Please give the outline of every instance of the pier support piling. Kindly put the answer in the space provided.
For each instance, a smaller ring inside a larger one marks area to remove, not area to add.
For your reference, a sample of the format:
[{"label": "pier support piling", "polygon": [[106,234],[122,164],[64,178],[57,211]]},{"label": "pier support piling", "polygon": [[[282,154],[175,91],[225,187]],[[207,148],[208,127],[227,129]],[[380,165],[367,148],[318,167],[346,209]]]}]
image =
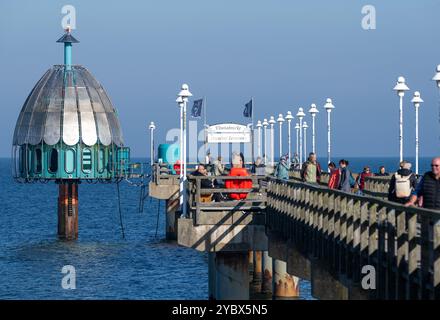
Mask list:
[{"label": "pier support piling", "polygon": [[59,184],[58,211],[58,236],[62,239],[69,240],[73,240],[77,239],[78,235],[78,183],[70,181],[61,181]]},{"label": "pier support piling", "polygon": [[274,273],[273,282],[273,299],[291,299],[299,297],[299,278],[293,276],[287,273],[287,266],[286,262],[277,259],[273,259],[273,275]]},{"label": "pier support piling", "polygon": [[177,240],[177,221],[178,219],[177,212],[179,208],[179,200],[178,193],[177,195],[173,195],[171,198],[166,200],[166,239],[169,240]]},{"label": "pier support piling", "polygon": [[216,254],[215,252],[208,252],[208,296],[209,300],[215,300],[216,292],[216,256],[215,258]]},{"label": "pier support piling", "polygon": [[249,278],[249,283],[251,284],[253,281],[254,263],[254,251],[249,251],[248,256],[248,260]]},{"label": "pier support piling", "polygon": [[262,287],[261,289],[262,293],[268,293],[266,294],[272,293],[272,280],[273,276],[272,267],[273,262],[271,257],[269,256],[268,251],[264,251],[263,253],[262,262],[263,269],[262,282]]},{"label": "pier support piling", "polygon": [[254,252],[254,256],[253,275],[252,286],[255,292],[261,292],[262,280],[262,258],[263,252],[261,251],[256,251]]},{"label": "pier support piling", "polygon": [[217,252],[215,258],[215,275],[216,279],[215,286],[215,290],[216,294],[214,298],[218,300],[249,300],[249,256],[248,252]]}]

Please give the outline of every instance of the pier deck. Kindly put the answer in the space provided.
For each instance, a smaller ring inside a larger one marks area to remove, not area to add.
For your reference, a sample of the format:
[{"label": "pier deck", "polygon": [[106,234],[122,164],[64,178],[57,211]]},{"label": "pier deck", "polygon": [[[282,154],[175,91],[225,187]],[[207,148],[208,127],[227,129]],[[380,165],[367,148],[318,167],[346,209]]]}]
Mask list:
[{"label": "pier deck", "polygon": [[[321,184],[309,184],[299,181],[297,172],[292,172],[288,182],[265,176],[235,177],[212,177],[188,176],[188,218],[174,214],[178,244],[209,253],[210,297],[216,299],[249,299],[249,282],[263,291],[272,291],[274,297],[293,297],[298,295],[298,279],[311,280],[313,296],[322,299],[440,299],[440,212],[413,207],[408,208],[385,200],[389,181],[388,177],[372,177],[366,179],[364,196],[328,189],[325,185],[329,175],[323,174]],[[178,208],[178,176],[161,173],[164,177],[155,176],[151,184],[150,195],[154,196],[158,188],[162,188],[172,195],[174,206]],[[203,188],[201,181],[214,178],[221,184],[228,179],[252,179],[251,189]],[[230,193],[248,193],[244,200],[227,200]],[[253,278],[249,279],[249,264],[253,264]],[[268,289],[267,281],[273,285]]]}]

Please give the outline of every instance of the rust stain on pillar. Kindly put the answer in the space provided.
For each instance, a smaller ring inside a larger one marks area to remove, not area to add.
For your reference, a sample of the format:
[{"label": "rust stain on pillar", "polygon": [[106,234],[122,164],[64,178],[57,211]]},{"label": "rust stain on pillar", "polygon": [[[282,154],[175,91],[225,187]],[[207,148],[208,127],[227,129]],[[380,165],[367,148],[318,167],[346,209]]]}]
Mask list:
[{"label": "rust stain on pillar", "polygon": [[263,254],[263,258],[262,265],[263,263],[263,268],[262,291],[264,293],[271,293],[272,291],[272,276],[273,278],[272,271],[272,259],[269,255],[267,251],[266,250]]},{"label": "rust stain on pillar", "polygon": [[215,298],[218,300],[248,300],[249,298],[248,255],[246,252],[220,252],[216,252],[215,265],[216,263],[216,278],[215,289],[216,293]]},{"label": "rust stain on pillar", "polygon": [[262,251],[255,251],[254,254],[253,276],[253,285],[255,288],[256,292],[261,292],[262,276]]},{"label": "rust stain on pillar", "polygon": [[68,240],[73,240],[77,239],[78,235],[78,184],[75,182],[60,182],[59,186],[58,209],[58,234],[60,238]]},{"label": "rust stain on pillar", "polygon": [[248,253],[248,257],[249,275],[249,282],[252,283],[253,279],[253,275],[254,269],[253,264],[254,266],[254,251],[249,251]]},{"label": "rust stain on pillar", "polygon": [[273,294],[274,298],[295,298],[299,297],[299,279],[287,273],[286,268],[286,263],[279,260],[274,260],[274,279],[273,285],[274,283]]}]

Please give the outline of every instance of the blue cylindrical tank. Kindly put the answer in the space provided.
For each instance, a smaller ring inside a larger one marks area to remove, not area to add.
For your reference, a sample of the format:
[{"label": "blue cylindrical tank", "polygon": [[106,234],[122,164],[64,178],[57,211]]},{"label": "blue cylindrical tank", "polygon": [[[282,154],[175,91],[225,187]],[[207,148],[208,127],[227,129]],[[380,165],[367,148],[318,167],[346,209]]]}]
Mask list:
[{"label": "blue cylindrical tank", "polygon": [[180,157],[179,146],[176,144],[160,144],[158,147],[158,159],[162,159],[162,162],[165,163],[174,164]]}]

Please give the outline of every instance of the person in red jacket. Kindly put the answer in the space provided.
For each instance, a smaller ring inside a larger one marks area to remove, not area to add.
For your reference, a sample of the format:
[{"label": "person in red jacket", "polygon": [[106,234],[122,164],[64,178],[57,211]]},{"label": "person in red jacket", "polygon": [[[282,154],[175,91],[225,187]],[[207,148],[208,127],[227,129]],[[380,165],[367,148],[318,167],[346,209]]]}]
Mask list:
[{"label": "person in red jacket", "polygon": [[340,176],[340,172],[339,168],[337,168],[334,162],[330,162],[328,165],[330,175],[328,183],[328,187],[331,189],[338,189]]},{"label": "person in red jacket", "polygon": [[366,166],[365,165],[363,172],[359,174],[356,180],[359,186],[359,190],[362,191],[364,190],[365,184],[365,178],[373,176],[373,174],[370,169],[370,167]]},{"label": "person in red jacket", "polygon": [[[243,166],[243,161],[240,155],[234,153],[232,157],[232,167],[230,171],[229,176],[249,176],[249,174]],[[252,180],[248,179],[242,180],[236,180],[232,179],[230,180],[226,180],[225,185],[226,189],[248,189],[252,188]],[[242,193],[230,193],[228,198],[235,200],[239,200],[246,199],[247,195],[247,191]]]},{"label": "person in red jacket", "polygon": [[173,166],[173,168],[177,175],[180,175],[180,160],[177,160]]}]

